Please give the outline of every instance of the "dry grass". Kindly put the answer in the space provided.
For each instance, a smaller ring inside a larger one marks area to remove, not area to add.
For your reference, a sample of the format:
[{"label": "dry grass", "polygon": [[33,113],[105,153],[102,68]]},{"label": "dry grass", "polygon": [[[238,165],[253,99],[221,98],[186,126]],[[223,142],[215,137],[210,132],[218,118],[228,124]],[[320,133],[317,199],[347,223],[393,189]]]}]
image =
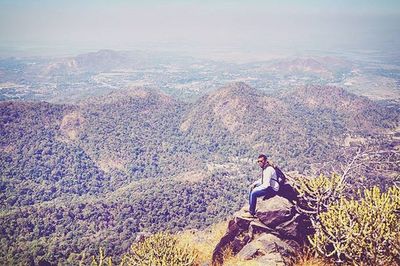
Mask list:
[{"label": "dry grass", "polygon": [[294,266],[324,266],[335,265],[332,263],[330,263],[320,258],[316,258],[315,257],[311,258],[308,258],[298,262],[299,263],[294,264]]},{"label": "dry grass", "polygon": [[305,247],[297,256],[293,258],[291,262],[289,264],[293,266],[329,266],[334,265],[333,263],[323,258],[317,257],[315,257],[314,253],[311,248],[307,247]]},{"label": "dry grass", "polygon": [[186,231],[182,233],[177,236],[180,244],[185,245],[189,247],[194,249],[197,255],[197,261],[200,265],[207,262],[211,262],[214,249],[220,240],[226,232],[227,228],[227,222],[225,221],[214,225],[207,229],[203,231]]},{"label": "dry grass", "polygon": [[243,260],[237,257],[235,257],[230,249],[229,249],[225,251],[223,257],[223,266],[260,266],[260,263],[252,260]]}]

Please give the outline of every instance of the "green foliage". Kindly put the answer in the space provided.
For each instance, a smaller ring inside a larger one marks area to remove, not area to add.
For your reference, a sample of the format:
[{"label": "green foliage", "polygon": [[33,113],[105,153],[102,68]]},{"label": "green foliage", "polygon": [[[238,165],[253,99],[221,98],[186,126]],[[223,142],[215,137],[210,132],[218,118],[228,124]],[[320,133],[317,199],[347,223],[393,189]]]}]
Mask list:
[{"label": "green foliage", "polygon": [[[72,253],[79,253],[84,251],[88,256],[98,254],[98,245],[104,246],[106,252],[114,257],[113,262],[118,262],[134,240],[138,231],[147,231],[152,233],[167,230],[175,232],[187,228],[202,229],[221,220],[241,207],[245,202],[246,186],[237,184],[250,184],[248,175],[230,179],[226,179],[227,172],[220,172],[199,182],[193,183],[175,181],[170,179],[158,180],[145,180],[136,182],[124,189],[98,197],[94,196],[75,199],[58,200],[52,203],[23,207],[18,211],[4,212],[0,218],[0,226],[7,238],[2,238],[1,254],[19,254],[16,258],[17,262],[23,265],[36,244],[35,240],[41,236],[43,240],[40,250],[48,254],[49,262],[65,264],[65,259]],[[251,169],[243,168],[244,172],[251,173]],[[23,239],[18,237],[24,235]]]},{"label": "green foliage", "polygon": [[147,265],[158,266],[180,265],[185,266],[195,265],[196,255],[194,251],[189,249],[187,246],[180,246],[176,237],[166,233],[158,233],[145,239],[144,241],[133,244],[129,253],[124,256],[120,265],[149,266]]},{"label": "green foliage", "polygon": [[392,187],[385,193],[381,193],[379,188],[375,187],[364,191],[364,197],[358,201],[351,199],[342,198],[338,203],[330,205],[327,211],[318,215],[319,221],[315,234],[310,238],[310,242],[317,252],[327,257],[331,257],[335,258],[339,261],[345,261],[349,263],[360,265],[390,265],[400,263],[399,259],[400,253],[400,227],[398,226],[400,205],[400,189],[396,187]]},{"label": "green foliage", "polygon": [[[176,231],[188,228],[201,229],[222,219],[241,207],[247,199],[246,187],[258,174],[255,164],[248,159],[263,151],[269,153],[285,171],[310,169],[310,165],[315,161],[335,162],[343,150],[342,141],[350,121],[356,121],[352,113],[344,120],[343,111],[327,107],[337,105],[330,102],[322,108],[305,104],[300,100],[310,94],[287,97],[266,96],[254,90],[238,88],[225,96],[205,97],[192,104],[183,103],[154,92],[135,95],[116,94],[75,105],[29,102],[0,102],[0,225],[2,232],[0,239],[0,260],[5,264],[30,264],[32,257],[43,256],[52,264],[65,264],[70,254],[96,254],[100,243],[118,262],[129,247],[138,231],[156,232],[165,230]],[[363,109],[379,110],[373,121],[395,121],[399,111],[387,111],[371,103]],[[192,172],[202,171],[206,173],[204,179],[194,182],[182,182],[175,177]],[[363,126],[361,131],[382,139],[382,145],[390,146],[380,134],[380,126],[369,132],[371,121]],[[229,117],[238,123],[235,128],[229,128]],[[315,206],[305,206],[304,211],[312,211]],[[373,175],[370,165],[365,173]],[[185,130],[181,130],[185,121],[189,122]],[[376,182],[385,183],[384,176]],[[263,112],[259,106],[269,107]],[[369,115],[361,119],[371,119]]]},{"label": "green foliage", "polygon": [[300,203],[296,206],[299,212],[304,213],[308,215],[314,227],[316,227],[318,223],[319,215],[327,210],[329,205],[338,201],[343,195],[345,187],[341,176],[335,173],[330,176],[321,175],[315,178],[309,177],[299,177],[295,178],[293,185],[299,193]]}]

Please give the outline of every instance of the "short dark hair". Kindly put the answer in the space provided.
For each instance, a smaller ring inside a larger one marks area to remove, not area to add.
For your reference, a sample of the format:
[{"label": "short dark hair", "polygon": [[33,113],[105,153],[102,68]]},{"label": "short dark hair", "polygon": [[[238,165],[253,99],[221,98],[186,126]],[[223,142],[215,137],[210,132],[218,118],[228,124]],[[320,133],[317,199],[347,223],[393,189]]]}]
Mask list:
[{"label": "short dark hair", "polygon": [[263,158],[265,160],[267,160],[267,156],[264,154],[260,154],[258,157],[258,159]]}]

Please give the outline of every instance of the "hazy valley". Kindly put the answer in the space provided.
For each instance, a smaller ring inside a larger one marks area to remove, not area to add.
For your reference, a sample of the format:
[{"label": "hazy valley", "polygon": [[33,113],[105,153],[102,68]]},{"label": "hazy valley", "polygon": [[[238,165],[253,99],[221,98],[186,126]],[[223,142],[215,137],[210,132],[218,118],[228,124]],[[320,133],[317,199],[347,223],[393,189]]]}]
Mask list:
[{"label": "hazy valley", "polygon": [[398,102],[399,92],[400,67],[398,61],[398,54],[373,54],[360,52],[346,53],[332,53],[328,55],[322,52],[314,52],[307,56],[282,56],[274,59],[244,60],[238,61],[188,56],[177,53],[167,52],[125,51],[101,50],[99,51],[67,57],[12,57],[0,59],[0,100],[43,100],[58,103],[77,102],[84,98],[106,94],[112,91],[140,86],[155,88],[180,99],[193,102],[201,96],[232,82],[245,82],[251,86],[266,92],[275,92],[305,85],[330,85],[342,87],[359,95],[363,95],[378,100],[393,100]]}]

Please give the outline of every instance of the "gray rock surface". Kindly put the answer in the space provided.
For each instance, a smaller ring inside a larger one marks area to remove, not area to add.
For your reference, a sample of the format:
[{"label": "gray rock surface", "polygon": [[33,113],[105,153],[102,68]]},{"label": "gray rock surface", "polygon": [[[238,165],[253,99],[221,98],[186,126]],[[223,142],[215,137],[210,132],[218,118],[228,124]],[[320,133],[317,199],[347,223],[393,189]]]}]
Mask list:
[{"label": "gray rock surface", "polygon": [[223,252],[226,248],[230,248],[235,255],[245,260],[263,263],[259,265],[284,265],[284,257],[294,253],[300,248],[306,239],[306,234],[308,233],[310,224],[307,218],[297,213],[294,205],[286,199],[280,196],[276,196],[266,200],[258,200],[256,215],[258,219],[250,219],[242,217],[245,213],[245,208],[236,213],[233,218],[229,221],[227,231],[215,248],[213,255],[213,265],[222,263]]}]

